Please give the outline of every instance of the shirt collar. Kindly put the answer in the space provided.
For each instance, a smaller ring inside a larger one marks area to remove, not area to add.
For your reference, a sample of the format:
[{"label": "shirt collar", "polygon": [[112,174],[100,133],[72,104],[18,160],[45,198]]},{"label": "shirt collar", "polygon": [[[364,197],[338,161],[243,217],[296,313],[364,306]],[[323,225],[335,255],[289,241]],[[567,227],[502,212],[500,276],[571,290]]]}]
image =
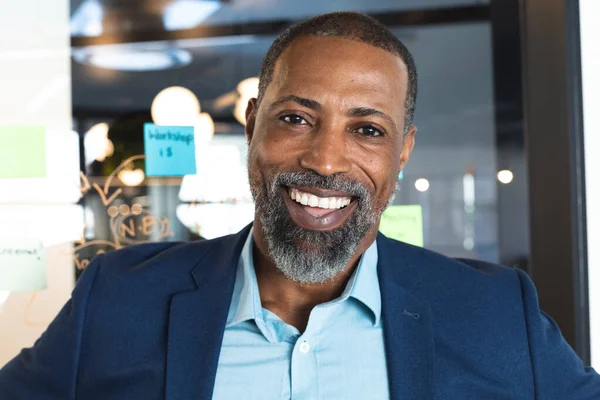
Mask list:
[{"label": "shirt collar", "polygon": [[350,286],[349,295],[361,302],[370,309],[373,315],[373,326],[379,325],[381,314],[381,297],[377,270],[378,258],[377,242],[375,240],[368,249],[362,255],[358,266],[352,278],[352,284],[348,283],[346,291]]},{"label": "shirt collar", "polygon": [[[263,321],[262,309],[256,276],[253,264],[253,228],[248,235],[239,260],[231,306],[229,312],[226,327],[248,320]],[[351,297],[361,302],[371,311],[373,318],[373,326],[377,326],[380,322],[381,312],[381,297],[377,271],[378,255],[376,240],[363,254],[357,267],[347,284],[341,296],[331,302],[341,302]]]},{"label": "shirt collar", "polygon": [[236,279],[232,299],[232,305],[230,308],[226,326],[228,327],[247,320],[258,320],[262,319],[262,309],[256,276],[253,264],[253,228],[251,228],[241,253],[236,274]]}]

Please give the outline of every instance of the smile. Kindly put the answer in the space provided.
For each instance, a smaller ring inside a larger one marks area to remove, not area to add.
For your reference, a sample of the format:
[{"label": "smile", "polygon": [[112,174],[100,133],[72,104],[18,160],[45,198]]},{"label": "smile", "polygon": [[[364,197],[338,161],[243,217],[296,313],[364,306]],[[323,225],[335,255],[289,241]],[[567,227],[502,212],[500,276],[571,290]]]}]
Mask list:
[{"label": "smile", "polygon": [[316,188],[282,188],[282,194],[291,218],[294,223],[304,229],[313,230],[329,231],[340,227],[348,220],[356,208],[357,203],[350,194],[341,192],[329,191]]},{"label": "smile", "polygon": [[307,205],[310,207],[315,208],[317,207],[323,209],[339,209],[348,205],[351,201],[351,197],[320,197],[310,193],[302,192],[297,189],[289,189],[289,194],[291,199],[303,205]]}]

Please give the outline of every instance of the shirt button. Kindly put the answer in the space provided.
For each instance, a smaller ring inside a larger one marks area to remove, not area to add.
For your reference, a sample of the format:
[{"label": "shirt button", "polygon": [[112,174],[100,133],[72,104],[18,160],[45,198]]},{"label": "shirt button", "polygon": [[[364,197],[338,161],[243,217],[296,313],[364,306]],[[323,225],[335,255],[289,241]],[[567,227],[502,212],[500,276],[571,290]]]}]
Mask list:
[{"label": "shirt button", "polygon": [[300,344],[299,348],[300,352],[305,354],[309,352],[310,350],[310,345],[306,342],[304,342]]}]

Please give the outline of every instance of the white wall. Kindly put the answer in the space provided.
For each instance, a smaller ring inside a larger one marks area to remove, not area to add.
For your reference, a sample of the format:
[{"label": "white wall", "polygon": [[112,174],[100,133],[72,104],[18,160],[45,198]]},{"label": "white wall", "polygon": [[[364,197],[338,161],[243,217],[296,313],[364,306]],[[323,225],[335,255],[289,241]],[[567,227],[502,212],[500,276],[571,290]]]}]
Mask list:
[{"label": "white wall", "polygon": [[0,0],[0,125],[27,124],[44,125],[47,130],[47,141],[50,145],[47,151],[47,171],[58,179],[43,178],[30,180],[0,179],[0,236],[40,239],[44,242],[46,252],[48,288],[36,294],[29,292],[10,292],[7,299],[4,292],[0,298],[0,367],[17,354],[21,348],[31,346],[68,299],[74,283],[74,267],[69,252],[72,247],[71,240],[78,238],[83,226],[78,206],[73,204],[79,197],[77,139],[73,140],[71,112],[69,0]]},{"label": "white wall", "polygon": [[600,26],[597,22],[600,18],[600,2],[596,0],[580,0],[581,50],[582,56],[583,102],[585,141],[585,156],[587,223],[588,270],[590,313],[592,366],[600,369],[600,205],[600,156],[600,48],[597,41],[600,36]]}]

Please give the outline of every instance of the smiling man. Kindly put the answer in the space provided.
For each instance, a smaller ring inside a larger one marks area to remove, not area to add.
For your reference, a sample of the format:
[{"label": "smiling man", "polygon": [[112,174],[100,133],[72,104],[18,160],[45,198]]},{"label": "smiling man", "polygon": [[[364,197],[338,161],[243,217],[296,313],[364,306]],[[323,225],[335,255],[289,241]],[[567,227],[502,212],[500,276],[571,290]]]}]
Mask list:
[{"label": "smiling man", "polygon": [[406,400],[449,399],[523,399],[600,400],[600,379],[593,369],[586,367],[564,340],[554,322],[538,308],[536,292],[529,278],[521,271],[471,260],[456,260],[389,239],[377,232],[381,215],[394,196],[397,175],[413,150],[416,128],[411,125],[417,90],[416,68],[408,50],[389,30],[369,17],[354,12],[320,15],[290,28],[276,39],[264,60],[258,99],[251,100],[247,108],[248,170],[256,208],[255,222],[238,234],[210,241],[141,245],[99,256],[87,267],[70,300],[33,348],[24,350],[0,372],[0,398],[8,400],[54,399],[117,400],[182,399]]}]

